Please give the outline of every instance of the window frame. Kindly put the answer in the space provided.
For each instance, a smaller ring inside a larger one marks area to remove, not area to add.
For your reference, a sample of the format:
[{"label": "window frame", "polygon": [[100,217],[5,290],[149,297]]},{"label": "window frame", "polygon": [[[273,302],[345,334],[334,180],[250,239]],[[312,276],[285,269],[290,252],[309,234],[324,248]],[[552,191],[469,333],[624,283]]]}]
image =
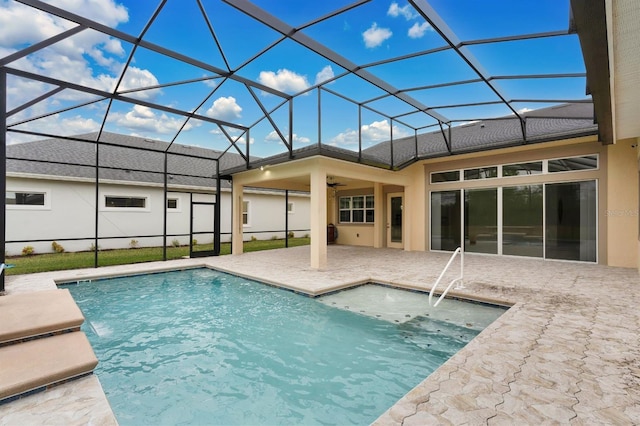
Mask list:
[{"label": "window frame", "polygon": [[[295,203],[292,201],[288,201],[287,204],[287,213],[290,214],[294,214],[295,212]],[[290,207],[292,208],[289,208]]]},{"label": "window frame", "polygon": [[[375,223],[375,199],[373,194],[362,194],[358,195],[339,196],[338,201],[338,223],[343,224],[356,224],[371,225]],[[354,198],[362,198],[362,207],[354,207]],[[362,221],[354,221],[354,213],[362,213]],[[341,208],[343,199],[349,199],[349,208]],[[349,221],[342,220],[342,212],[349,212]],[[369,221],[368,218],[368,213],[370,213],[373,220]],[[371,207],[366,207],[369,205],[368,201],[371,201]]]},{"label": "window frame", "polygon": [[[167,197],[166,202],[168,203],[167,204],[166,208],[168,212],[180,212],[182,211],[181,206],[181,198],[179,197]],[[177,206],[173,207],[169,207],[169,203],[171,201],[175,201]]]},{"label": "window frame", "polygon": [[[5,205],[8,210],[51,210],[51,202],[50,197],[51,191],[48,189],[33,189],[27,188],[13,189],[7,188],[5,198]],[[9,193],[22,194],[42,194],[44,199],[43,204],[39,204],[35,205],[31,204],[9,204],[7,201],[7,196]]]},{"label": "window frame", "polygon": [[[102,199],[101,210],[106,211],[136,212],[149,212],[151,203],[151,196],[147,194],[146,195],[136,194],[127,194],[127,195],[108,193],[110,194],[103,194]],[[143,207],[111,206],[107,205],[108,198],[118,198],[141,199],[145,199],[145,206]]]},{"label": "window frame", "polygon": [[[250,215],[251,207],[251,200],[242,200],[242,210],[241,215],[243,227],[250,227],[251,225],[251,220],[250,222],[251,214]],[[246,220],[245,222],[245,218],[246,216]],[[245,208],[246,205],[246,210]]]}]

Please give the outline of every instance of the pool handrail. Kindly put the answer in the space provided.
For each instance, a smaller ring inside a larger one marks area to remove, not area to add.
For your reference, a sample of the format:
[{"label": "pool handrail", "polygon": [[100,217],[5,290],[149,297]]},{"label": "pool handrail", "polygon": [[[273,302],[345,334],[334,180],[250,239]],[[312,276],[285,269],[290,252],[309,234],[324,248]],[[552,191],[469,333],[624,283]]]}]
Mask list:
[{"label": "pool handrail", "polygon": [[[461,247],[458,247],[453,253],[451,257],[438,278],[432,287],[429,293],[429,305],[435,308],[446,295],[449,291],[454,283],[458,282],[462,282],[464,277],[464,253]],[[445,274],[455,258],[459,254],[460,256],[460,276],[452,280],[444,291],[437,300],[433,306],[432,304],[432,297],[433,293]]]}]

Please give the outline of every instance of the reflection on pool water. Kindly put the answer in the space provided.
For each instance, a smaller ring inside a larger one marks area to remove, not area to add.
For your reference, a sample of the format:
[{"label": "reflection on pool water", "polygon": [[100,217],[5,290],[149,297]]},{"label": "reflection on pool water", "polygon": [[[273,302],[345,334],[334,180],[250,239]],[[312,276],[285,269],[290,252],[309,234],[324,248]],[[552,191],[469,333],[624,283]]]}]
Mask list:
[{"label": "reflection on pool water", "polygon": [[[425,295],[371,285],[315,299],[209,269],[190,270],[102,280],[68,286],[86,318],[84,328],[100,361],[96,371],[119,423],[124,426],[142,424],[369,424],[479,333],[482,326],[457,323],[419,314],[400,322],[331,306],[337,297],[348,297],[351,291],[384,290],[387,298],[409,297],[406,306],[425,303]],[[485,306],[456,302],[459,313]],[[493,309],[493,315],[486,315],[487,325],[502,313],[504,309]]]}]

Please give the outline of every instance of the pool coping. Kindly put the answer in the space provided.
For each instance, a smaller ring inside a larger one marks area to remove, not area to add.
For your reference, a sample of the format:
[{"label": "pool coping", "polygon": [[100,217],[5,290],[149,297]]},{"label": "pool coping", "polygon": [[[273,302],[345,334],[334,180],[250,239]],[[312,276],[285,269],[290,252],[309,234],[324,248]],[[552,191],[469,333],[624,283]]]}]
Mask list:
[{"label": "pool coping", "polygon": [[[468,288],[456,295],[512,304],[511,308],[444,364],[380,416],[373,424],[388,425],[439,423],[502,423],[567,423],[571,420],[589,423],[640,423],[640,385],[640,364],[635,366],[631,361],[640,359],[640,347],[636,336],[640,315],[633,307],[640,304],[638,271],[597,265],[557,263],[533,259],[504,259],[485,256],[469,256],[465,263],[469,271],[465,284]],[[334,246],[329,249],[331,269],[313,270],[308,267],[309,248],[290,248],[285,257],[280,250],[214,258],[192,259],[61,272],[9,277],[9,291],[36,291],[43,288],[54,288],[58,282],[200,267],[207,267],[284,287],[293,287],[292,292],[304,288],[308,294],[321,294],[370,281],[390,284],[398,288],[427,290],[426,281],[435,280],[448,256],[431,252],[413,252],[345,246]],[[48,403],[48,409],[41,419],[65,415],[52,409],[50,390],[41,399],[33,399],[9,411],[0,405],[0,423],[38,417],[13,416],[18,411],[32,413]],[[103,404],[110,410],[97,378],[92,378],[92,386],[97,386],[102,396],[71,410],[99,411],[97,405]],[[298,281],[301,286],[282,286],[277,280],[282,274],[282,280]],[[72,400],[77,391],[67,387],[63,394]],[[116,424],[115,417],[108,420],[103,416],[97,424]],[[67,424],[85,424],[76,418]]]}]

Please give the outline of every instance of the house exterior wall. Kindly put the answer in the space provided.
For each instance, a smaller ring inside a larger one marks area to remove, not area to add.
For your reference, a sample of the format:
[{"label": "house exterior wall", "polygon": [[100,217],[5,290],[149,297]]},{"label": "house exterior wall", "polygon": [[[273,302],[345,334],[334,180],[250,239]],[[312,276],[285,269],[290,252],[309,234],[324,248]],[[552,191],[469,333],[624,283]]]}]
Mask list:
[{"label": "house exterior wall", "polygon": [[[482,188],[521,185],[536,183],[557,183],[574,181],[597,180],[597,259],[599,263],[614,266],[640,268],[638,210],[640,203],[639,197],[640,155],[637,138],[620,141],[613,145],[603,145],[592,136],[572,140],[501,149],[422,161],[412,165],[403,171],[411,176],[411,184],[399,190],[404,192],[404,225],[408,228],[405,233],[405,250],[430,251],[430,192],[466,188]],[[444,171],[585,155],[599,154],[599,169],[589,170],[531,176],[520,176],[507,178],[431,184],[430,177],[432,172]],[[372,225],[337,224],[339,231],[338,244],[374,246],[374,231]],[[373,193],[374,184],[369,188],[338,192],[331,214],[335,219],[337,213],[337,200],[340,195],[356,195]],[[386,202],[386,193],[396,191],[398,187],[384,186],[382,202]],[[386,208],[381,219],[386,224]]]},{"label": "house exterior wall", "polygon": [[[95,184],[89,181],[46,179],[39,177],[7,176],[7,191],[45,193],[45,206],[7,206],[6,241],[19,241],[6,244],[7,255],[18,255],[26,245],[32,246],[36,253],[52,252],[51,242],[56,241],[68,251],[86,251],[93,247],[95,231]],[[125,185],[113,183],[101,183],[99,193],[98,234],[101,239],[98,244],[101,249],[128,248],[134,239],[139,247],[162,246],[164,194],[163,187],[144,185]],[[247,189],[243,197],[250,203],[250,226],[246,227],[245,241],[253,236],[257,239],[285,238],[285,199],[283,193],[277,192],[264,193]],[[191,194],[186,191],[169,190],[168,198],[177,200],[177,209],[167,209],[167,245],[172,245],[175,239],[181,245],[189,244],[191,204]],[[294,212],[289,214],[289,229],[302,230],[294,234],[301,236],[309,232],[309,197],[305,194],[294,193],[289,195],[289,202],[294,204]],[[213,206],[194,206],[194,231],[208,231],[195,237],[200,244],[212,242],[213,218]],[[231,240],[231,191],[224,191],[221,196],[221,230],[223,242]],[[105,196],[141,197],[146,199],[145,209],[111,208],[105,206]],[[215,202],[215,194],[198,192],[193,194],[193,201]],[[42,240],[38,242],[25,242],[29,240]],[[65,239],[83,238],[75,241]]]},{"label": "house exterior wall", "polygon": [[606,147],[608,163],[607,174],[607,190],[608,196],[605,214],[607,222],[607,247],[608,265],[615,266],[634,267],[637,263],[638,207],[638,170],[636,152],[637,139],[618,140],[617,143]]},{"label": "house exterior wall", "polygon": [[[537,183],[556,183],[574,181],[597,180],[598,212],[597,258],[599,263],[606,263],[607,234],[605,214],[607,195],[607,173],[606,148],[593,137],[568,141],[509,148],[502,150],[494,150],[483,153],[477,153],[458,159],[452,158],[447,161],[426,161],[425,166],[425,177],[427,192],[425,201],[428,207],[431,192],[459,189],[473,189],[532,184]],[[462,182],[430,184],[430,173],[458,169],[463,169],[496,165],[527,162],[539,160],[577,156],[591,154],[599,154],[599,169],[583,171],[527,176],[517,176],[500,179],[482,179]],[[430,247],[430,227],[426,226],[426,246]]]}]

